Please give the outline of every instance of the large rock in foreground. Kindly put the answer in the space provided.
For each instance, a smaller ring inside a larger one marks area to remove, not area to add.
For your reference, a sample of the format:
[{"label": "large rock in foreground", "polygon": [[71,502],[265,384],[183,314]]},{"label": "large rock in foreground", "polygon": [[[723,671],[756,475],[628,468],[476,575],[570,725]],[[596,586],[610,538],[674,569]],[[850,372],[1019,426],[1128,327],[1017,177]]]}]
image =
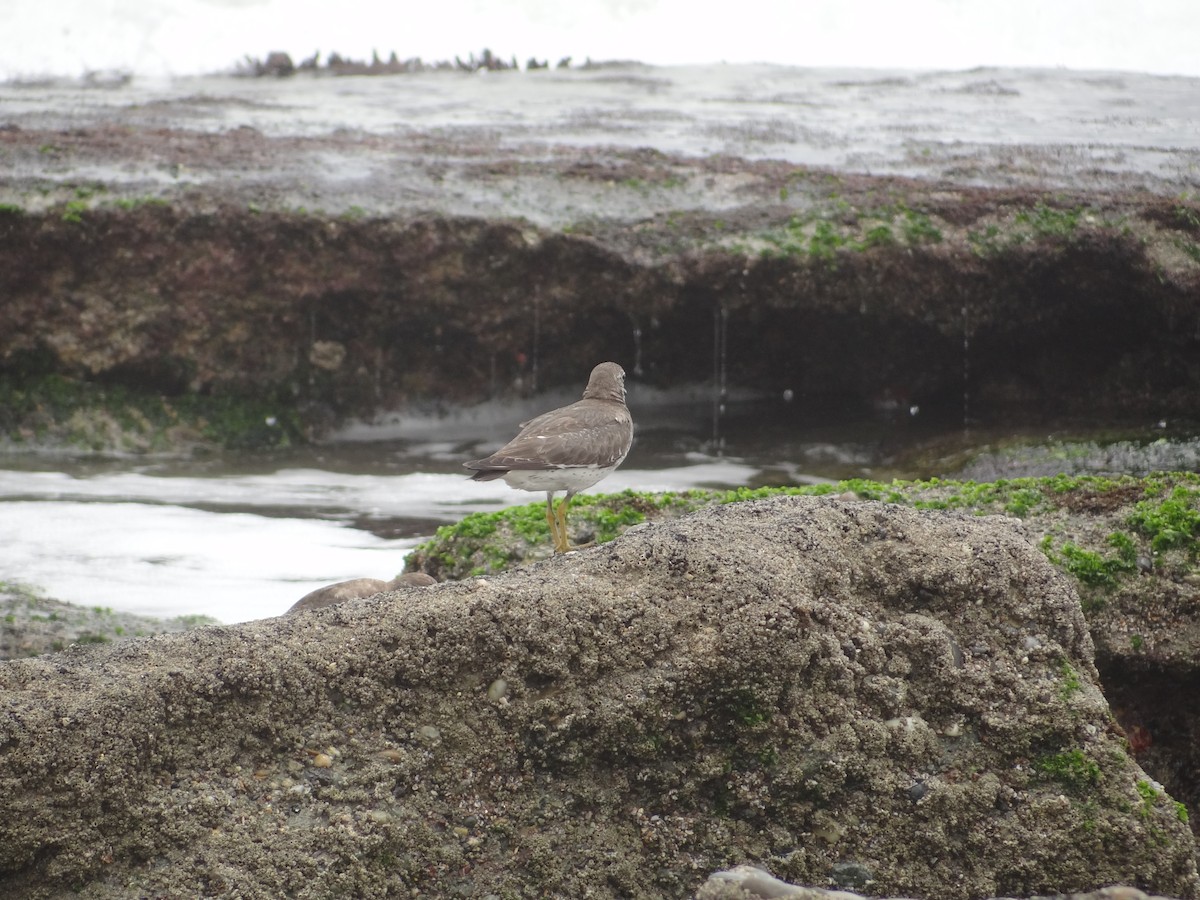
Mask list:
[{"label": "large rock in foreground", "polygon": [[1080,891],[1119,882],[1178,897],[1200,896],[1192,838],[1181,811],[1133,763],[1096,682],[1092,645],[1075,596],[1063,578],[1006,522],[804,497],[714,508],[675,522],[642,527],[605,546],[484,581],[440,585],[261,622],[152,638],[0,665],[0,885],[8,897],[239,894],[246,896],[688,896],[717,868],[753,861],[789,881],[935,899]]}]

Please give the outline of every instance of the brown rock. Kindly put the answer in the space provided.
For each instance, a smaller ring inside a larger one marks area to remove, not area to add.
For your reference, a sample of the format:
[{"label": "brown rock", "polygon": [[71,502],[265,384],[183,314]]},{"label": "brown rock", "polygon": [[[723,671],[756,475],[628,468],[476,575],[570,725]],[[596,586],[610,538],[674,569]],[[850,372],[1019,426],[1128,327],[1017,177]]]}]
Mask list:
[{"label": "brown rock", "polygon": [[[782,881],[943,900],[1090,891],[1115,883],[1186,899],[1200,894],[1192,837],[1175,806],[1130,758],[1096,682],[1091,640],[1071,586],[1008,521],[803,497],[721,506],[669,523],[646,526],[603,546],[489,578],[486,585],[439,584],[394,604],[384,597],[255,622],[90,648],[0,665],[0,893],[11,897],[221,894],[274,896],[499,895],[688,897],[731,859],[760,862]],[[310,764],[315,752],[337,761],[326,769]]]},{"label": "brown rock", "polygon": [[389,582],[370,578],[360,578],[338,583],[314,590],[295,603],[287,612],[293,613],[305,610],[324,608],[351,600],[366,598],[387,591],[401,590],[406,588],[427,586],[437,583],[433,577],[423,572],[401,574]]}]

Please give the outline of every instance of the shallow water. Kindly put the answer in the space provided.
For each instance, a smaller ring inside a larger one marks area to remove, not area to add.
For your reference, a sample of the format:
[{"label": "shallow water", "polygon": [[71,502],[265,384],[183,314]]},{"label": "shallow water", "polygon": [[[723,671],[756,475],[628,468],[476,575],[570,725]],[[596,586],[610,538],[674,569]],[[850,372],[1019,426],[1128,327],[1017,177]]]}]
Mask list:
[{"label": "shallow water", "polygon": [[[509,436],[510,425],[559,400],[545,397],[514,406],[493,405],[447,417],[383,417],[378,423],[350,425],[330,444],[268,455],[230,456],[204,460],[80,459],[11,456],[0,462],[0,579],[35,585],[57,599],[158,616],[205,614],[230,623],[280,614],[309,590],[356,577],[390,578],[403,569],[405,554],[440,526],[465,515],[543,499],[496,482],[471,482],[460,463],[483,454]],[[1156,422],[1115,436],[1026,429],[1023,439],[1010,428],[968,430],[911,416],[836,421],[820,417],[765,415],[761,403],[733,403],[714,420],[712,405],[693,401],[639,406],[632,395],[630,405],[642,426],[625,466],[593,490],[599,492],[800,484],[854,477],[881,479],[968,473],[981,479],[1056,471],[1130,473],[1172,468],[1200,470],[1200,437],[1168,432]]]}]

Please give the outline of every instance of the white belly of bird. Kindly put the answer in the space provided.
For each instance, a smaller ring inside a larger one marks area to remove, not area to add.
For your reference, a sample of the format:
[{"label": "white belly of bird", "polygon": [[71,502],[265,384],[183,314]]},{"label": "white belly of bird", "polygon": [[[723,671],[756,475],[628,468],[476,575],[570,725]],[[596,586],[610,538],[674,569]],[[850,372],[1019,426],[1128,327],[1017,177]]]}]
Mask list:
[{"label": "white belly of bird", "polygon": [[592,486],[611,473],[617,467],[580,466],[540,470],[511,470],[502,477],[512,487],[529,491],[568,491],[577,492]]}]

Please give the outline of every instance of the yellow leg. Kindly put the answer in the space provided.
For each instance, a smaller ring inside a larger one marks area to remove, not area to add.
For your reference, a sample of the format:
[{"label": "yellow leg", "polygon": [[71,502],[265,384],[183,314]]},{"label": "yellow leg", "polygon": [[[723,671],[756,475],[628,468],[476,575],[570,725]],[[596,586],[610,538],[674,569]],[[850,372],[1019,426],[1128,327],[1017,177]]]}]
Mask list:
[{"label": "yellow leg", "polygon": [[562,552],[559,550],[560,542],[557,519],[555,515],[554,504],[554,497],[553,493],[547,493],[547,506],[546,517],[551,533],[553,543],[555,548],[555,552]]},{"label": "yellow leg", "polygon": [[571,549],[568,541],[567,512],[572,496],[572,495],[569,491],[563,499],[558,505],[556,516],[558,523],[556,541],[556,552],[567,552]]}]

